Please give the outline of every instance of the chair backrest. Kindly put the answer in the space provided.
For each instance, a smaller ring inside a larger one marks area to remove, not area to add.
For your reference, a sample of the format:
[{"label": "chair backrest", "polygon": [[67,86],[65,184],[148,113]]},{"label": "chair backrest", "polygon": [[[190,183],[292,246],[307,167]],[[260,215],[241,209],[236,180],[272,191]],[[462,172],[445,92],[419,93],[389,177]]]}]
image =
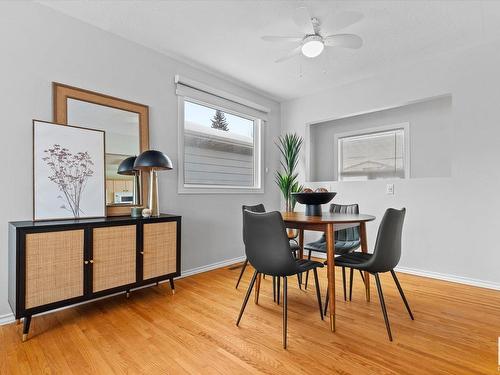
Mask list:
[{"label": "chair backrest", "polygon": [[373,254],[369,262],[369,268],[371,272],[386,272],[395,268],[400,260],[402,244],[402,231],[406,211],[405,207],[400,210],[390,208],[386,210],[379,227]]},{"label": "chair backrest", "polygon": [[[350,228],[339,230],[335,232],[335,241],[359,241],[360,237],[359,232],[359,226]],[[341,205],[339,204],[330,204],[330,212],[333,213],[358,214],[359,214],[359,208],[358,204]]]},{"label": "chair backrest", "polygon": [[258,272],[274,276],[282,276],[295,274],[297,266],[290,250],[289,243],[284,223],[280,213],[276,211],[264,213],[258,213],[244,210],[243,215],[244,239],[246,256],[250,263]]},{"label": "chair backrest", "polygon": [[[257,212],[261,213],[266,212],[263,204],[258,204],[256,205],[242,205],[242,211],[243,213],[246,209],[247,210],[251,212]],[[245,229],[243,225],[243,241],[245,241]]]}]

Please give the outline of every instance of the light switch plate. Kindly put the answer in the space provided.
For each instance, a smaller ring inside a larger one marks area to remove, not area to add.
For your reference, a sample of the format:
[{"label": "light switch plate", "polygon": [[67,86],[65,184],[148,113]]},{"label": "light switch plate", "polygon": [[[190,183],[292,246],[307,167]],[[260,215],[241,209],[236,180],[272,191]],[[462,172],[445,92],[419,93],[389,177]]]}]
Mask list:
[{"label": "light switch plate", "polygon": [[394,195],[394,184],[387,184],[386,187],[386,194],[389,195]]}]

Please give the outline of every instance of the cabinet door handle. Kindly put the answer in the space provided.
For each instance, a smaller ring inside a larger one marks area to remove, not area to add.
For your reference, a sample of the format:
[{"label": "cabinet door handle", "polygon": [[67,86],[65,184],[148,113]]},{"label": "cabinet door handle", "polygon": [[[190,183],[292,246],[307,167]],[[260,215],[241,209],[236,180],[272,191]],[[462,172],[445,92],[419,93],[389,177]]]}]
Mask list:
[{"label": "cabinet door handle", "polygon": [[144,251],[140,251],[140,254],[144,255]]},{"label": "cabinet door handle", "polygon": [[92,264],[94,263],[94,260],[92,259],[88,261]]},{"label": "cabinet door handle", "polygon": [[90,261],[86,260],[84,262],[85,265],[89,264],[89,262]]}]

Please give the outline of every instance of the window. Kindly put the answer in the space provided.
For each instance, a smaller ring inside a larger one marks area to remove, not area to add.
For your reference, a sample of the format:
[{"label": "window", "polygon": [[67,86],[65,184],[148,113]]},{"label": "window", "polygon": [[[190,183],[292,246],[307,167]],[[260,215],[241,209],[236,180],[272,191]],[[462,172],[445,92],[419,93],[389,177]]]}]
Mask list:
[{"label": "window", "polygon": [[338,164],[337,177],[339,181],[366,180],[394,178],[405,178],[409,175],[408,128],[409,124],[402,124],[398,126],[370,131],[356,132],[336,135],[337,157]]},{"label": "window", "polygon": [[190,88],[181,90],[183,95],[179,95],[180,141],[179,159],[181,163],[179,170],[179,193],[213,193],[236,192],[262,192],[261,153],[261,133],[262,119],[255,116],[259,114],[231,101],[203,92]]}]

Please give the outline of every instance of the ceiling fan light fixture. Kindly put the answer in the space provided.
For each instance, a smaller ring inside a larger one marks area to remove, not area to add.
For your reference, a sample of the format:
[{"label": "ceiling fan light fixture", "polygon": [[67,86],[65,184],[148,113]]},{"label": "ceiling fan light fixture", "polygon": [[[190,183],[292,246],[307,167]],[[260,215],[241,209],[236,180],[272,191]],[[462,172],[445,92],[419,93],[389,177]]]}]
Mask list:
[{"label": "ceiling fan light fixture", "polygon": [[321,54],[325,47],[321,37],[315,36],[311,36],[305,40],[301,48],[302,54],[307,57],[309,58],[313,58],[318,56]]}]

